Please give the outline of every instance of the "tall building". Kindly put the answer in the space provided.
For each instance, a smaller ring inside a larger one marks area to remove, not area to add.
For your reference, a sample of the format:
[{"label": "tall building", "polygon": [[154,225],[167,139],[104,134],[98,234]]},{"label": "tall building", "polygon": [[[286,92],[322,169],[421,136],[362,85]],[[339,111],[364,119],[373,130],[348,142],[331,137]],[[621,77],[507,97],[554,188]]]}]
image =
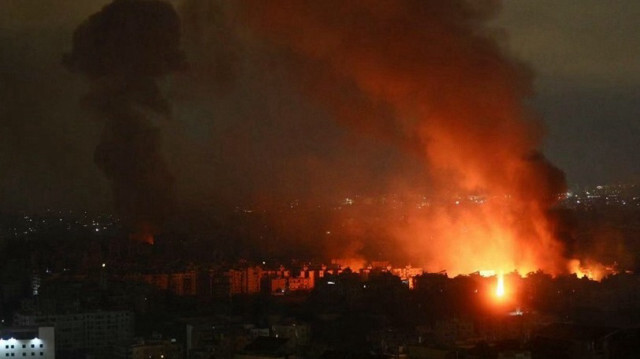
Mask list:
[{"label": "tall building", "polygon": [[3,358],[25,357],[51,359],[55,359],[55,331],[54,327],[22,327],[18,328],[9,328],[0,330],[0,357]]}]

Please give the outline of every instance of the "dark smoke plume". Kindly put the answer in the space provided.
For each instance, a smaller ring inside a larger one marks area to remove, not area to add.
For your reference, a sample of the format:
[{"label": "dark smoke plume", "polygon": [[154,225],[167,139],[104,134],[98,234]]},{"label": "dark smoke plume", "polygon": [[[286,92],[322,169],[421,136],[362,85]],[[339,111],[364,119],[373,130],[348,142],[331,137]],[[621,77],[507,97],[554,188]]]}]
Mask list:
[{"label": "dark smoke plume", "polygon": [[116,209],[129,226],[134,238],[153,243],[153,236],[174,209],[174,180],[161,153],[159,129],[152,122],[153,116],[170,116],[170,109],[157,84],[156,79],[185,67],[184,55],[180,49],[180,21],[172,6],[161,1],[115,0],[81,24],[74,33],[72,52],[64,56],[64,63],[70,70],[84,75],[90,80],[91,90],[83,102],[105,120],[105,126],[94,156],[95,163],[111,182]]}]

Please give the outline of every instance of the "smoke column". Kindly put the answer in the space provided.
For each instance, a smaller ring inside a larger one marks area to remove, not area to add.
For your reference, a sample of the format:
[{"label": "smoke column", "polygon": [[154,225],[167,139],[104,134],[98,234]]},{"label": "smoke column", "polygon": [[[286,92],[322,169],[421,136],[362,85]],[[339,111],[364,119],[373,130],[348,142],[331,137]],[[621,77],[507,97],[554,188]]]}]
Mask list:
[{"label": "smoke column", "polygon": [[[563,248],[554,235],[554,219],[549,212],[565,189],[564,176],[538,152],[542,130],[526,106],[532,87],[531,74],[525,66],[504,54],[487,22],[499,11],[499,2],[454,0],[298,1],[279,0],[259,1],[247,0],[245,15],[256,36],[277,47],[291,59],[291,70],[298,80],[301,90],[311,99],[329,109],[340,123],[357,133],[382,139],[424,159],[434,195],[432,201],[423,207],[410,210],[401,224],[390,221],[384,227],[401,245],[407,256],[434,271],[445,269],[452,273],[466,273],[486,269],[527,272],[538,269],[556,273],[566,270]],[[397,194],[416,195],[410,183],[393,189]]]},{"label": "smoke column", "polygon": [[153,244],[153,236],[174,209],[174,193],[173,178],[160,151],[160,133],[152,121],[155,116],[169,117],[169,106],[161,94],[156,82],[158,78],[184,67],[184,57],[179,48],[180,40],[180,24],[177,14],[169,4],[157,1],[115,0],[79,26],[74,33],[72,52],[64,56],[64,64],[72,71],[84,74],[90,81],[91,90],[84,100],[87,106],[105,120],[105,126],[94,156],[95,163],[111,182],[116,209],[129,227],[132,237]]}]

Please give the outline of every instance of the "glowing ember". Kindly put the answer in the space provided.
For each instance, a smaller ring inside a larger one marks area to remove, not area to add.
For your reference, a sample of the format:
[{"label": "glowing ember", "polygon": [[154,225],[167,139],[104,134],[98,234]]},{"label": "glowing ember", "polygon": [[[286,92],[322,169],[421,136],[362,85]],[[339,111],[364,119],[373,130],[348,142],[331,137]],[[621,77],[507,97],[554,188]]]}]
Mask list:
[{"label": "glowing ember", "polygon": [[499,273],[497,276],[497,280],[496,295],[498,297],[503,297],[505,293],[504,282],[504,277],[503,273]]}]

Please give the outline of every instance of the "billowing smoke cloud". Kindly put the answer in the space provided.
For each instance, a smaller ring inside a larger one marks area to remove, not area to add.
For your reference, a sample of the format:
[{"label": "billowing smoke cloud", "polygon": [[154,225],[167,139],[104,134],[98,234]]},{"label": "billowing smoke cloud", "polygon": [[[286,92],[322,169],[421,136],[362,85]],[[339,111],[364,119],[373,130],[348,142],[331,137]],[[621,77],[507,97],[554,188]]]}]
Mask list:
[{"label": "billowing smoke cloud", "polygon": [[105,121],[105,126],[94,156],[95,163],[111,181],[115,205],[119,213],[131,228],[133,237],[152,243],[154,235],[174,209],[174,193],[173,178],[161,154],[160,133],[153,121],[154,117],[167,117],[170,113],[169,106],[162,96],[156,80],[169,73],[185,67],[184,55],[180,50],[180,24],[177,14],[169,4],[158,1],[116,0],[88,19],[76,29],[73,38],[73,49],[64,59],[65,65],[72,71],[84,74],[90,81],[91,90],[83,101]]},{"label": "billowing smoke cloud", "polygon": [[[255,34],[281,49],[304,94],[331,111],[336,119],[355,133],[375,137],[422,158],[428,169],[432,195],[420,206],[407,206],[401,220],[384,219],[379,226],[401,244],[406,256],[433,270],[445,269],[455,273],[466,273],[481,269],[530,271],[540,268],[552,272],[565,271],[562,247],[554,237],[554,221],[549,211],[565,188],[563,174],[545,160],[538,150],[541,130],[525,104],[531,93],[531,74],[525,66],[505,55],[487,23],[499,9],[497,1],[436,0],[320,1],[248,1],[246,5],[246,16]],[[391,191],[406,199],[419,197],[419,187],[425,183],[397,182]],[[398,177],[402,174],[380,173],[383,177]]]}]

